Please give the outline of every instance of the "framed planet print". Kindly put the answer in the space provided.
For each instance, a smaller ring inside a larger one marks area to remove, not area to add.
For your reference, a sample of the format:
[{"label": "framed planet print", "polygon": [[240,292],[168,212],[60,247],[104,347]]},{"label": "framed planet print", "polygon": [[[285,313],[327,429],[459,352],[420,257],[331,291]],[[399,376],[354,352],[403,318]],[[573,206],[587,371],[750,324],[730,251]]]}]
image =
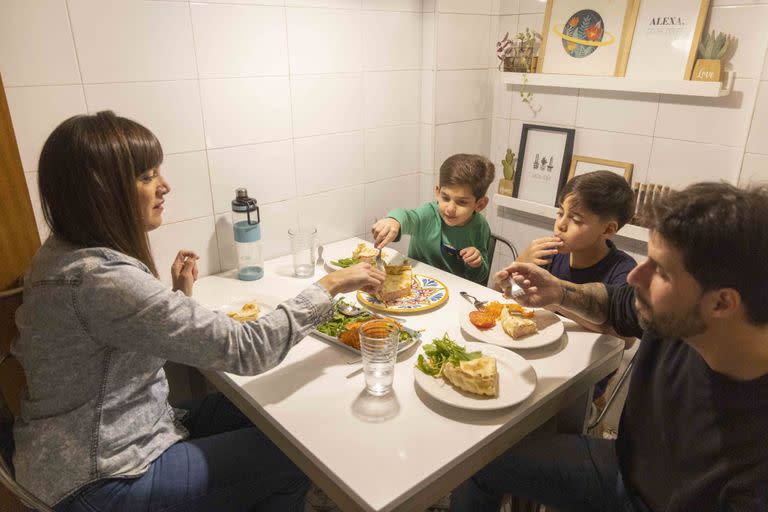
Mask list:
[{"label": "framed planet print", "polygon": [[696,57],[697,48],[709,7],[709,0],[642,0],[638,14],[625,76],[638,79],[673,80],[689,80]]},{"label": "framed planet print", "polygon": [[625,69],[640,0],[547,0],[542,36],[542,41],[538,62],[538,72],[545,73],[603,76],[623,76]]},{"label": "framed planet print", "polygon": [[567,179],[569,182],[573,177],[595,171],[606,170],[623,177],[631,184],[633,165],[632,163],[615,161],[578,155],[574,155],[571,160],[570,169]]},{"label": "framed planet print", "polygon": [[573,150],[575,129],[527,124],[523,124],[517,168],[514,179],[513,197],[550,206],[557,206],[557,201],[560,191],[566,182]]}]

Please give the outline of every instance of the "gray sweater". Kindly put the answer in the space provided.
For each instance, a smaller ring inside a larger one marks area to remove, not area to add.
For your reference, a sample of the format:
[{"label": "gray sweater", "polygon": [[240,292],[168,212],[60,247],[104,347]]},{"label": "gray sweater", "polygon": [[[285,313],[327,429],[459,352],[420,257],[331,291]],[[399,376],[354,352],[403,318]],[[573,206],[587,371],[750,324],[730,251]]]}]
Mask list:
[{"label": "gray sweater", "polygon": [[51,237],[35,255],[25,286],[23,305],[17,310],[16,321],[20,333],[11,350],[25,369],[27,387],[14,430],[16,449],[14,460],[18,481],[51,506],[83,486],[98,479],[140,476],[163,451],[188,435],[167,402],[168,386],[163,366],[167,360],[203,368],[245,375],[259,374],[277,365],[309,329],[332,314],[332,296],[315,284],[255,322],[240,324],[222,313],[211,312],[180,292],[174,292],[149,273],[143,262],[106,248],[78,248]]}]

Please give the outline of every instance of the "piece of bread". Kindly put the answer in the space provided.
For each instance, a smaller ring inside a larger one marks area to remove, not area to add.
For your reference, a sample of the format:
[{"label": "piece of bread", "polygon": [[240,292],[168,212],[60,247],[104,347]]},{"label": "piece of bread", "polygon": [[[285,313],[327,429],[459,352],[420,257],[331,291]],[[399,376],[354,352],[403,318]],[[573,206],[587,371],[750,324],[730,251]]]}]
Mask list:
[{"label": "piece of bread", "polygon": [[364,243],[360,243],[352,253],[352,257],[356,259],[360,262],[365,262],[371,264],[375,264],[375,260],[378,253],[378,250]]},{"label": "piece of bread", "polygon": [[498,396],[498,374],[495,357],[484,356],[470,361],[460,361],[459,368],[448,362],[444,363],[442,370],[442,375],[452,384],[462,390],[479,395],[485,395],[494,397]]},{"label": "piece of bread", "polygon": [[534,320],[517,315],[510,314],[507,308],[502,308],[500,317],[500,321],[503,329],[506,333],[514,339],[518,339],[528,335],[537,333],[538,329],[535,321]]},{"label": "piece of bread", "polygon": [[235,320],[242,322],[257,320],[259,315],[260,311],[258,304],[254,301],[244,304],[239,311],[229,312],[226,314]]},{"label": "piece of bread", "polygon": [[382,286],[376,295],[378,299],[385,303],[390,303],[401,298],[410,296],[412,292],[412,267],[409,265],[402,265],[398,266],[385,266],[386,276]]}]

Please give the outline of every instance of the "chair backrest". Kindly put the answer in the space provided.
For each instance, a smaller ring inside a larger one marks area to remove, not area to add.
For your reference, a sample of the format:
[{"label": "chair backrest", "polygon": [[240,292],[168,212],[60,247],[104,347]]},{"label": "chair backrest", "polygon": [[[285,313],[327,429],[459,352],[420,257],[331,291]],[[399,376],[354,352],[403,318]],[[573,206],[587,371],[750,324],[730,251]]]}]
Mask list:
[{"label": "chair backrest", "polygon": [[493,264],[495,252],[498,243],[500,243],[508,248],[512,255],[512,260],[517,259],[518,253],[514,245],[508,240],[498,235],[491,233],[488,249],[489,265],[490,268],[493,268]]},{"label": "chair backrest", "polygon": [[[3,506],[2,509],[11,512],[26,510],[26,507],[43,512],[53,512],[48,506],[16,482],[12,462],[14,447],[12,430],[15,416],[9,405],[7,397],[11,395],[19,396],[21,389],[7,390],[7,382],[3,382],[3,387],[0,391],[0,484],[16,498],[17,502],[11,501],[13,497],[0,495],[0,502]],[[0,352],[0,374],[4,374],[17,366],[21,368],[18,362],[11,354]]]}]

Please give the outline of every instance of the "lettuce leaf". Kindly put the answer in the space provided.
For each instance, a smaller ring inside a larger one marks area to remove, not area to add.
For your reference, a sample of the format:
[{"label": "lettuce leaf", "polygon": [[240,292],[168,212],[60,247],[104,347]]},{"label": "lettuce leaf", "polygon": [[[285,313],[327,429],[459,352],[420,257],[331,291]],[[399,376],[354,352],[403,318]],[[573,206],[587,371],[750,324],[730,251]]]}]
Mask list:
[{"label": "lettuce leaf", "polygon": [[482,352],[478,351],[472,352],[467,352],[465,348],[455,343],[446,333],[442,338],[435,338],[432,343],[423,345],[424,355],[419,355],[416,363],[417,368],[427,375],[436,376],[440,374],[445,362],[449,362],[455,366],[459,366],[460,361],[467,361],[476,359],[482,356]]}]

